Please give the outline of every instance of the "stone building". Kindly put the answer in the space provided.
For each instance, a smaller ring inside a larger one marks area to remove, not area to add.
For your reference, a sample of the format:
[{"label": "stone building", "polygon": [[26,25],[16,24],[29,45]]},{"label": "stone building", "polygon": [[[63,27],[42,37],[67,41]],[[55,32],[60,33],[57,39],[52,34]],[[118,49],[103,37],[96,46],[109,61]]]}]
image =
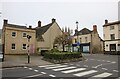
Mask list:
[{"label": "stone building", "polygon": [[[28,29],[26,26],[22,26],[13,24],[9,24],[8,21],[9,20],[4,20],[2,32],[2,38],[3,50],[4,54],[27,54],[28,52],[28,44],[31,51],[30,52],[30,53],[34,53],[35,51],[35,40],[36,32],[35,30],[31,28],[31,27],[30,25]],[[27,34],[28,36],[29,34],[32,38],[31,37],[30,42],[28,42]]]},{"label": "stone building", "polygon": [[75,29],[75,33],[73,37],[73,42],[72,47],[73,45],[73,51],[80,51],[84,53],[102,53],[103,51],[103,43],[104,43],[102,39],[100,38],[97,30],[97,26],[95,25],[93,25],[93,30],[90,30],[86,28],[84,28],[81,30],[80,31],[76,30]]},{"label": "stone building", "polygon": [[44,26],[41,26],[41,21],[38,21],[38,26],[34,29],[36,29],[36,45],[37,51],[40,52],[38,53],[43,52],[53,49],[53,45],[54,41],[57,36],[62,35],[62,31],[56,21],[57,20],[53,18],[51,23],[48,24]]},{"label": "stone building", "polygon": [[120,21],[110,22],[107,21],[109,20],[105,20],[105,24],[103,26],[103,33],[104,39],[105,43],[104,41],[105,45],[104,48],[105,46],[105,51],[120,51]]}]

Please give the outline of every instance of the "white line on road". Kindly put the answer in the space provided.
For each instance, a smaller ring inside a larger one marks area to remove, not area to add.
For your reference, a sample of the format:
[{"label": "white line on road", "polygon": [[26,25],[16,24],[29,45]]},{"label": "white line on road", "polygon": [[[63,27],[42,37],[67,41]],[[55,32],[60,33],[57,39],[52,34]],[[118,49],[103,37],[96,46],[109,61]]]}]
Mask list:
[{"label": "white line on road", "polygon": [[89,67],[87,65],[83,65],[85,67]]},{"label": "white line on road", "polygon": [[27,76],[28,77],[35,77],[43,75],[44,74],[36,74],[38,75]]},{"label": "white line on road", "polygon": [[51,74],[48,76],[52,77],[56,77],[57,76]]},{"label": "white line on road", "polygon": [[29,68],[29,70],[32,70],[32,68]]},{"label": "white line on road", "polygon": [[49,65],[39,66],[37,67],[46,67],[53,66],[57,66],[61,64],[51,64],[53,65]]},{"label": "white line on road", "polygon": [[40,72],[38,70],[34,70],[36,72]]},{"label": "white line on road", "polygon": [[76,68],[77,67],[72,67],[74,66],[70,67],[62,68],[57,69],[53,69],[53,71],[59,71],[63,70]]},{"label": "white line on road", "polygon": [[29,67],[25,67],[23,68],[27,68]]},{"label": "white line on road", "polygon": [[120,72],[117,70],[112,70],[115,72]]},{"label": "white line on road", "polygon": [[80,72],[82,73],[72,74],[74,75],[80,77],[90,74],[97,72],[96,70],[89,70],[91,71]]},{"label": "white line on road", "polygon": [[44,69],[52,69],[56,68],[65,67],[69,65],[61,65],[61,66],[49,67]]},{"label": "white line on road", "polygon": [[79,68],[70,70],[64,71],[61,72],[63,73],[69,73],[76,72],[84,70],[86,70],[86,68]]},{"label": "white line on road", "polygon": [[43,74],[47,74],[45,72],[41,72]]},{"label": "white line on road", "polygon": [[109,69],[103,68],[101,69],[106,70],[107,70]]},{"label": "white line on road", "polygon": [[107,77],[113,74],[105,72],[104,73],[93,76],[94,77],[103,77],[101,78],[106,77]]}]

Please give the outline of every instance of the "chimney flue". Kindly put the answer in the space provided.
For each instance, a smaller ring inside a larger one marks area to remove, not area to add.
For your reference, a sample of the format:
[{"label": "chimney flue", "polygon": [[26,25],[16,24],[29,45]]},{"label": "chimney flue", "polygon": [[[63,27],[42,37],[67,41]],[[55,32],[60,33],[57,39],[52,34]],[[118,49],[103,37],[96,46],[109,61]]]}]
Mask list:
[{"label": "chimney flue", "polygon": [[38,21],[38,27],[41,27],[41,21]]},{"label": "chimney flue", "polygon": [[52,24],[53,23],[57,20],[53,18],[52,20]]},{"label": "chimney flue", "polygon": [[109,23],[108,22],[107,18],[105,21],[105,24]]},{"label": "chimney flue", "polygon": [[30,25],[29,28],[30,29],[33,27]]},{"label": "chimney flue", "polygon": [[8,20],[6,19],[4,19],[4,25],[8,24]]},{"label": "chimney flue", "polygon": [[93,32],[97,32],[97,25],[93,25]]}]

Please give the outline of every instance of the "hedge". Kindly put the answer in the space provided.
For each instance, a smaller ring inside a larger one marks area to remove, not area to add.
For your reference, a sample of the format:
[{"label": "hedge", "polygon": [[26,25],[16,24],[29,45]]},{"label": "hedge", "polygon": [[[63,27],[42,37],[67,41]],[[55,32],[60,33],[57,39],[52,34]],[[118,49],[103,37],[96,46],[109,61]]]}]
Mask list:
[{"label": "hedge", "polygon": [[52,52],[54,53],[47,52],[49,53],[45,53],[44,58],[48,59],[57,60],[64,60],[68,59],[81,58],[82,57],[81,53],[75,52]]}]

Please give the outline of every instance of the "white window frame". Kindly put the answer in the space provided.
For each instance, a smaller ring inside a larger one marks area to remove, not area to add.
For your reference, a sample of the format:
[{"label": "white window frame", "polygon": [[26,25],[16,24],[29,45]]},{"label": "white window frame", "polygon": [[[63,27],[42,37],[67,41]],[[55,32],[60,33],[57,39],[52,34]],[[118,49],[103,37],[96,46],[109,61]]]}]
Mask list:
[{"label": "white window frame", "polygon": [[[16,37],[17,33],[15,31],[13,31],[12,33],[11,31],[11,36],[15,38]],[[15,34],[15,36],[13,36],[13,33],[14,32]]]},{"label": "white window frame", "polygon": [[[26,45],[25,43],[26,46],[24,46],[24,45],[23,43],[22,45],[22,49],[25,50],[28,49],[27,48],[27,43]],[[26,49],[23,48],[25,47],[26,48]]]},{"label": "white window frame", "polygon": [[[15,42],[14,44],[13,42],[11,45],[11,50],[16,50],[16,46]],[[13,44],[15,45],[14,47],[15,49],[13,49]]]},{"label": "white window frame", "polygon": [[[23,32],[22,35],[23,38],[28,38],[27,37],[27,33],[25,32]],[[24,33],[26,33],[26,36],[24,37]]]}]

